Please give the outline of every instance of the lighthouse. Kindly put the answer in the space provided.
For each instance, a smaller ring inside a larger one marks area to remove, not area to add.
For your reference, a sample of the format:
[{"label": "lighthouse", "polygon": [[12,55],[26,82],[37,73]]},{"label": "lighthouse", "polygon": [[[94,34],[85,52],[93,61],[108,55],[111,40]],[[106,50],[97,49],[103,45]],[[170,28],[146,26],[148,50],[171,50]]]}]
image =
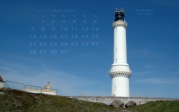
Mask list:
[{"label": "lighthouse", "polygon": [[109,74],[112,79],[112,96],[121,97],[128,97],[130,96],[129,83],[129,79],[131,75],[131,71],[129,66],[127,62],[127,52],[126,37],[126,33],[127,23],[125,20],[125,14],[123,9],[118,10],[117,8],[115,14],[115,19],[112,25],[114,29],[114,48],[113,63],[110,70]]}]

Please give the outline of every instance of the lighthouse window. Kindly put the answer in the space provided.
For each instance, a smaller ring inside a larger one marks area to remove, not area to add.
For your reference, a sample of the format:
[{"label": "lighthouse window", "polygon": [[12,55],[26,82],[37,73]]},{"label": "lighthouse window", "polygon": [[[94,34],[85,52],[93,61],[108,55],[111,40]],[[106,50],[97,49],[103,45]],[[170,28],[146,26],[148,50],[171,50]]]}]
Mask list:
[{"label": "lighthouse window", "polygon": [[116,61],[117,63],[117,59],[116,57]]}]

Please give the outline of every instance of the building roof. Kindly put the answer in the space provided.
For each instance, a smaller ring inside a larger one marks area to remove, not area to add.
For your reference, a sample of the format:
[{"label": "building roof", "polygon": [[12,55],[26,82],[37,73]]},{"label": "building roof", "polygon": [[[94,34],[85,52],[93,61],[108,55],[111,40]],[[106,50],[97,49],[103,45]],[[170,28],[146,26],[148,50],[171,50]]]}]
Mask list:
[{"label": "building roof", "polygon": [[0,82],[4,82],[4,80],[2,76],[0,74]]}]

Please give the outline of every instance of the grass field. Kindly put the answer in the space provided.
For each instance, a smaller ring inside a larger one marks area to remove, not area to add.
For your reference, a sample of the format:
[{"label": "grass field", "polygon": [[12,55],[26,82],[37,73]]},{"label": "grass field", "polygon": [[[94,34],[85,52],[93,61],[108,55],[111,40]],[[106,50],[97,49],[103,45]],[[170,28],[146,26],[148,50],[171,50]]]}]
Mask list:
[{"label": "grass field", "polygon": [[111,107],[104,104],[87,102],[85,101],[80,101],[76,99],[72,99],[67,97],[59,96],[54,96],[42,94],[34,94],[20,91],[16,90],[4,89],[6,90],[0,90],[0,112],[119,112],[120,109],[114,109]]},{"label": "grass field", "polygon": [[[0,89],[0,112],[179,112],[179,102],[175,101],[165,101],[150,102],[146,104],[129,108],[128,110],[126,109],[121,108],[115,109],[112,107],[104,104],[98,103],[93,103],[70,98],[68,97],[58,96],[54,96],[42,94],[34,94],[16,90],[6,89]],[[133,111],[128,111],[131,110]]]},{"label": "grass field", "polygon": [[157,101],[153,102],[149,102],[143,105],[136,106],[131,108],[131,110],[133,110],[135,112],[179,112],[179,101]]}]

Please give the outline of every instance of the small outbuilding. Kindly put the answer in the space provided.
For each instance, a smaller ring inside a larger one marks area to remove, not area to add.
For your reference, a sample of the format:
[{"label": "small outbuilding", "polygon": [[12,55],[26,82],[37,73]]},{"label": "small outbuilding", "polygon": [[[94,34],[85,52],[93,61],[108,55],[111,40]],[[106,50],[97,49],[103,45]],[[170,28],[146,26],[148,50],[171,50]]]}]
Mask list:
[{"label": "small outbuilding", "polygon": [[35,86],[30,86],[30,85],[25,87],[24,91],[34,93],[41,93],[51,95],[57,95],[57,90],[55,89],[51,89],[51,85],[48,81],[48,84],[43,88]]}]

